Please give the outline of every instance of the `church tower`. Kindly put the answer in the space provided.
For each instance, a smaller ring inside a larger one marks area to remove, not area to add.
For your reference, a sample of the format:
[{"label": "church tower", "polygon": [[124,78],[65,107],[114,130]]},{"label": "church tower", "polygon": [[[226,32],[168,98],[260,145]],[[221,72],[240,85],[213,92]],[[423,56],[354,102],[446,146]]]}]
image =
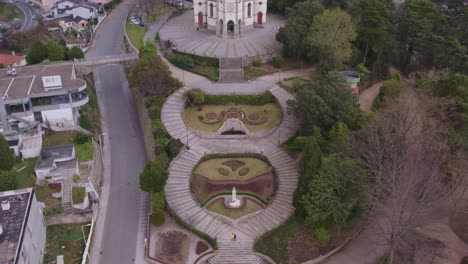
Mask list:
[{"label": "church tower", "polygon": [[194,0],[194,22],[199,29],[206,29],[216,31],[216,34],[221,37],[237,37],[242,34],[245,30],[249,30],[253,27],[262,27],[266,22],[267,0]]}]

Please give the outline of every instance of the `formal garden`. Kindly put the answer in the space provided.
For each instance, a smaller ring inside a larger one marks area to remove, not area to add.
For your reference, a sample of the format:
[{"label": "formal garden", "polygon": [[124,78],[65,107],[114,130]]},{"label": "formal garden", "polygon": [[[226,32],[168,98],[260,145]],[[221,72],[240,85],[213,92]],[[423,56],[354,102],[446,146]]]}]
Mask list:
[{"label": "formal garden", "polygon": [[[274,170],[269,163],[263,156],[251,154],[215,154],[206,156],[194,167],[191,181],[191,190],[200,205],[211,211],[228,217],[232,219],[236,219],[260,210],[264,208],[268,205],[268,201],[274,194],[276,185],[275,174]],[[236,190],[236,195],[240,201],[240,206],[235,208],[229,207],[229,202],[232,198],[233,186]]]},{"label": "formal garden", "polygon": [[188,127],[196,130],[208,132],[215,132],[219,130],[225,121],[231,118],[238,119],[248,130],[253,132],[269,130],[279,125],[282,115],[281,110],[274,96],[269,91],[256,95],[215,95],[205,94],[198,87],[187,91],[184,95],[186,102],[186,106],[184,112],[184,120]]}]

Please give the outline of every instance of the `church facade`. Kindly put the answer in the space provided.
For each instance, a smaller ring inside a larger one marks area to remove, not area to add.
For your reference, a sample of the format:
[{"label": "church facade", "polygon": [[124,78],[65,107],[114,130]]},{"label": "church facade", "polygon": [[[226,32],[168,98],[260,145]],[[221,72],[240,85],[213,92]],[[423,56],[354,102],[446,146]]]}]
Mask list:
[{"label": "church facade", "polygon": [[200,29],[206,28],[210,30],[216,30],[216,34],[223,37],[234,36],[238,36],[248,29],[254,27],[261,27],[266,22],[267,0],[194,0],[194,21],[197,27]]}]

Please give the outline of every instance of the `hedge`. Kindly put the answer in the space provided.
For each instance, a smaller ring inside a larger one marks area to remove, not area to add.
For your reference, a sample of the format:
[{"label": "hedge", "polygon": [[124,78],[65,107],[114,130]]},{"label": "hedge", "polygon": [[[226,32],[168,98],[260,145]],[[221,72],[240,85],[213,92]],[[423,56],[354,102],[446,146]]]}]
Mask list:
[{"label": "hedge", "polygon": [[189,225],[175,213],[174,212],[172,213],[175,222],[184,228],[190,231],[194,234],[203,239],[211,245],[214,250],[217,250],[218,248],[217,244],[217,240],[213,238],[207,234]]},{"label": "hedge", "polygon": [[276,103],[276,98],[268,91],[260,94],[246,95],[213,95],[205,94],[205,105],[226,105],[233,102],[237,104],[252,105],[263,105],[271,103]]}]

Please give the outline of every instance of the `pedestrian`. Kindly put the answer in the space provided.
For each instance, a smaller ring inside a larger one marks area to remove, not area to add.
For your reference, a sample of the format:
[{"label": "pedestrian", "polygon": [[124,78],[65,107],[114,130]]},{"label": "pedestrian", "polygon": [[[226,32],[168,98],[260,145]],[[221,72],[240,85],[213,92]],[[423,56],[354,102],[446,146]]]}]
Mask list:
[{"label": "pedestrian", "polygon": [[233,234],[232,232],[230,236],[231,240],[234,240],[235,238],[234,232]]},{"label": "pedestrian", "polygon": [[197,31],[199,31],[199,27],[197,25]]},{"label": "pedestrian", "polygon": [[234,242],[237,238],[237,235],[235,233],[234,236]]}]

